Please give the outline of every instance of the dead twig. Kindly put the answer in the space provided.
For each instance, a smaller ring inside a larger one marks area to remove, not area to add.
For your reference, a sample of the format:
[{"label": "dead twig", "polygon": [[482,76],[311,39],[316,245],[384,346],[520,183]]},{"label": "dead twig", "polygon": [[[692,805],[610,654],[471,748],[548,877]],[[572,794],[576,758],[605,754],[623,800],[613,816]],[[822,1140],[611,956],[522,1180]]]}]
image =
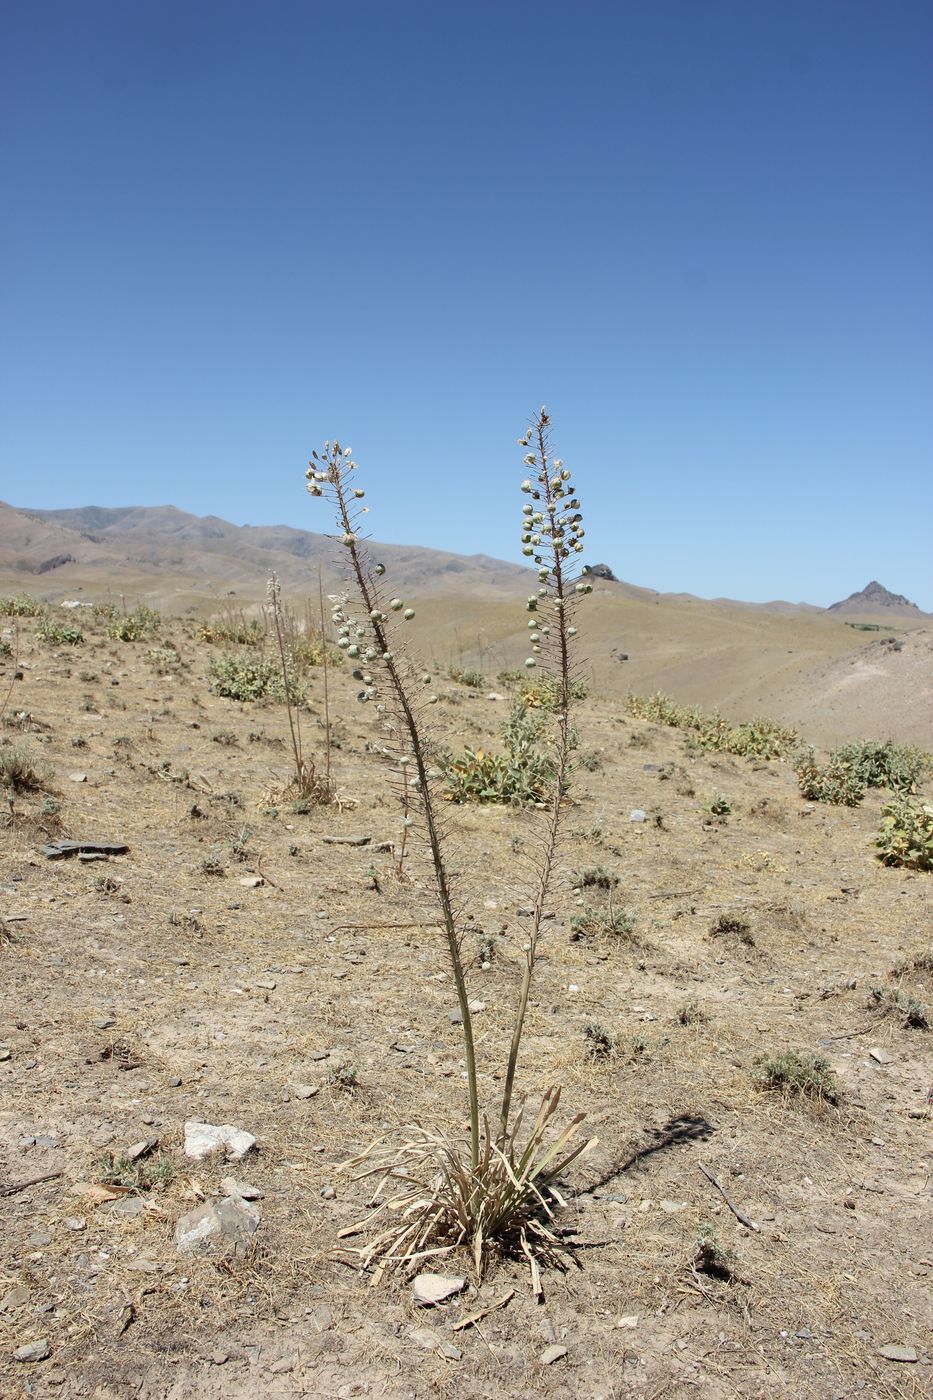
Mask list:
[{"label": "dead twig", "polygon": [[469,1316],[460,1320],[451,1326],[451,1331],[458,1331],[474,1325],[493,1312],[505,1306],[515,1295],[516,1290],[512,1288],[499,1300]]},{"label": "dead twig", "polygon": [[0,1197],[12,1196],[30,1187],[56,1179],[62,1176],[64,1172],[60,1170],[31,1178],[21,1182],[0,1186]]},{"label": "dead twig", "polygon": [[745,1226],[755,1232],[760,1232],[760,1226],[733,1203],[719,1181],[702,1163],[698,1163],[698,1168],[719,1192],[727,1206],[736,1218]]}]

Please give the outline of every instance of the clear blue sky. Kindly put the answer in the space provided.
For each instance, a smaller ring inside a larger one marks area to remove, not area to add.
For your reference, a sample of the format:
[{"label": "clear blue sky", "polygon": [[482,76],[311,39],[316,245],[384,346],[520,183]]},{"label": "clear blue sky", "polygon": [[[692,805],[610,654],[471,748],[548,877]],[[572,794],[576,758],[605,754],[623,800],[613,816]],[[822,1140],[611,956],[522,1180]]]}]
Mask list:
[{"label": "clear blue sky", "polygon": [[376,537],[520,559],[517,437],[530,411],[545,401],[588,510],[589,561],[608,561],[624,579],[665,590],[828,603],[876,578],[933,610],[933,83],[933,7],[928,0],[535,0],[468,0],[253,0],[4,0],[0,68],[3,214],[0,497],[24,506],[168,503],[238,521],[326,528],[324,508],[303,493],[303,468],[313,446],[335,434],[351,444],[366,474]]}]

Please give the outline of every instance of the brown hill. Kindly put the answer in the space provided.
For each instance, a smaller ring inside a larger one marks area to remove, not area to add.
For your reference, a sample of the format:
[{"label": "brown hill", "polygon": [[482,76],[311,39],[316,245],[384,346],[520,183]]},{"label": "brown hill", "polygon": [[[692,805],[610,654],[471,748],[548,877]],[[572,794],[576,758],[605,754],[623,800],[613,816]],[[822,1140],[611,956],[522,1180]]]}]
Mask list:
[{"label": "brown hill", "polygon": [[828,612],[864,617],[882,617],[889,620],[893,617],[911,618],[919,620],[929,616],[902,595],[894,594],[873,579],[861,590],[840,601],[829,606]]},{"label": "brown hill", "polygon": [[[893,737],[933,746],[933,718],[923,697],[933,689],[933,656],[920,637],[911,641],[910,624],[925,619],[918,610],[897,613],[899,652],[851,627],[849,613],[784,603],[756,605],[662,593],[601,576],[584,620],[586,668],[595,687],[609,695],[660,690],[737,718],[766,713],[795,724],[817,742],[832,744],[844,739]],[[129,603],[138,596],[169,612],[217,613],[224,605],[250,609],[262,601],[270,568],[275,568],[294,601],[316,591],[319,563],[327,592],[341,587],[339,547],[327,536],[284,526],[237,526],[214,516],[198,517],[172,507],[25,511],[0,504],[0,593],[25,590],[51,601],[124,595]],[[467,557],[413,546],[375,544],[393,592],[418,604],[418,646],[441,664],[475,667],[490,675],[523,664],[527,643],[524,612],[515,604],[536,586],[531,570],[480,555]]]}]

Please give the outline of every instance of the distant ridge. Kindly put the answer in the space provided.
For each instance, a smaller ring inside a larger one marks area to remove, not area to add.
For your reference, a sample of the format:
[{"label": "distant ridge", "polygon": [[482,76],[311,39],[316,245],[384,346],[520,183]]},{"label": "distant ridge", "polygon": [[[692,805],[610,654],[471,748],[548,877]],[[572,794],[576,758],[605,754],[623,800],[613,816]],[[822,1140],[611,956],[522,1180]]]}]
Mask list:
[{"label": "distant ridge", "polygon": [[872,580],[860,591],[852,594],[845,599],[830,605],[828,612],[845,614],[895,616],[918,619],[928,616],[904,596],[892,593],[877,581]]}]

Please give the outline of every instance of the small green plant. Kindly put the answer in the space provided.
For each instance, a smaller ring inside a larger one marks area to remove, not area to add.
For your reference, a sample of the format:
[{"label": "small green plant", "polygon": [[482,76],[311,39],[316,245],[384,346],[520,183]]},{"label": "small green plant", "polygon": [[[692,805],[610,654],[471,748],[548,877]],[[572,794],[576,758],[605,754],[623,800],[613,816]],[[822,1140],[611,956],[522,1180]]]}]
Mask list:
[{"label": "small green plant", "polygon": [[201,873],[208,876],[219,877],[224,876],[225,872],[223,864],[217,857],[210,856],[203,859],[200,866]]},{"label": "small green plant", "polygon": [[98,1161],[95,1174],[102,1185],[115,1186],[139,1193],[167,1187],[175,1177],[175,1166],[171,1157],[163,1153],[153,1156],[147,1155],[131,1160],[121,1155],[108,1153]]},{"label": "small green plant", "polygon": [[[542,673],[533,677],[524,676],[519,682],[515,699],[518,707],[530,710],[540,709],[555,713],[560,705],[560,690],[555,676],[548,673]],[[588,685],[579,677],[571,677],[568,684],[570,699],[575,702],[585,699],[588,694]]]},{"label": "small green plant", "polygon": [[161,615],[156,611],[143,604],[138,604],[132,613],[118,614],[111,618],[106,635],[112,640],[135,642],[147,639],[157,633],[161,626]]},{"label": "small green plant", "polygon": [[188,668],[176,648],[167,643],[164,647],[149,649],[146,654],[146,662],[157,676],[175,676]]},{"label": "small green plant", "polygon": [[572,889],[597,889],[610,891],[619,886],[620,881],[617,875],[602,866],[594,866],[592,867],[585,867],[571,873],[570,881]]},{"label": "small green plant", "polygon": [[839,1090],[836,1076],[826,1057],[787,1050],[776,1054],[762,1054],[756,1058],[754,1079],[757,1087],[763,1090],[776,1091],[789,1098],[796,1097],[835,1104],[839,1101]]},{"label": "small green plant", "polygon": [[50,645],[78,645],[84,643],[84,636],[81,629],[71,624],[59,622],[45,614],[36,625],[35,634],[37,640]]},{"label": "small green plant", "polygon": [[812,749],[807,749],[799,756],[795,765],[801,795],[807,800],[854,807],[860,804],[864,796],[864,784],[857,768],[836,754],[831,754],[825,764],[818,764]]},{"label": "small green plant", "polygon": [[615,1056],[618,1046],[618,1037],[597,1020],[589,1020],[584,1024],[583,1033],[586,1044],[586,1052],[589,1058],[595,1060],[605,1060]]},{"label": "small green plant", "polygon": [[464,669],[452,666],[448,671],[448,677],[455,682],[472,689],[480,689],[486,687],[487,679],[483,673],[475,670]]},{"label": "small green plant", "polygon": [[[276,661],[253,652],[240,653],[226,653],[210,660],[209,673],[211,688],[216,695],[245,703],[251,703],[263,700],[285,701],[287,688],[283,682],[280,664]],[[292,705],[303,705],[306,697],[306,688],[292,670],[288,675],[287,692]]]},{"label": "small green plant", "polygon": [[875,986],[871,988],[865,1007],[882,1015],[895,1015],[904,1029],[929,1029],[929,1018],[926,1007],[917,998],[904,994],[900,989]]},{"label": "small green plant", "polygon": [[26,594],[21,594],[16,596],[0,598],[0,616],[17,617],[41,617],[45,611],[45,605]]},{"label": "small green plant", "polygon": [[908,795],[916,793],[933,764],[933,756],[912,745],[896,743],[889,739],[883,742],[863,741],[843,746],[831,756],[840,762],[848,766],[865,788],[886,788],[898,794]]},{"label": "small green plant", "polygon": [[633,937],[637,923],[636,917],[632,911],[614,907],[610,896],[607,906],[603,908],[586,907],[578,914],[572,916],[570,923],[570,941],[580,941],[590,937],[607,937],[628,938],[637,943]]},{"label": "small green plant", "polygon": [[736,1261],[734,1253],[723,1248],[719,1241],[714,1224],[706,1219],[700,1222],[697,1241],[689,1261],[691,1270],[695,1273],[703,1273],[724,1282],[734,1282]]},{"label": "small green plant", "polygon": [[712,815],[719,817],[725,817],[731,814],[732,810],[732,805],[728,797],[722,794],[718,794],[710,804],[709,810]]},{"label": "small green plant", "polygon": [[700,1006],[696,999],[691,999],[682,1005],[677,1012],[677,1022],[683,1026],[693,1026],[707,1023],[709,1019],[708,1015]]},{"label": "small green plant", "polygon": [[447,800],[452,802],[509,803],[519,806],[535,806],[544,802],[554,775],[553,757],[543,745],[544,716],[517,707],[512,712],[503,730],[505,753],[495,753],[467,748],[461,756],[448,758],[445,770],[447,781]]},{"label": "small green plant", "polygon": [[909,796],[894,798],[882,808],[880,828],[875,840],[881,862],[888,866],[928,871],[933,870],[933,803]]},{"label": "small green plant", "polygon": [[211,737],[213,742],[225,747],[237,746],[238,738],[235,732],[228,730],[221,730],[214,733]]}]

